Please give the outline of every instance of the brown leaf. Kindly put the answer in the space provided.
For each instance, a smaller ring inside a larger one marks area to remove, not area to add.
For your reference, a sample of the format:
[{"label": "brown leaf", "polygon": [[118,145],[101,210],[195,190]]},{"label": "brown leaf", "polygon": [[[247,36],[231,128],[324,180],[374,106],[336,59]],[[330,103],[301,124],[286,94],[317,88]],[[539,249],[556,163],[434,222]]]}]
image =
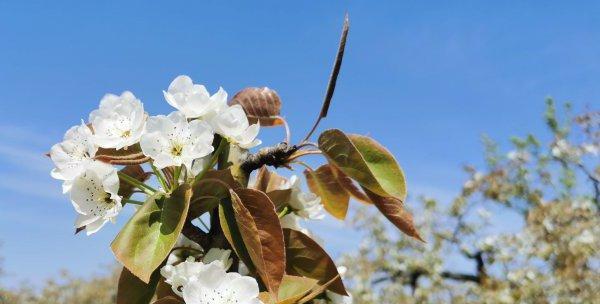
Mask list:
[{"label": "brown leaf", "polygon": [[342,295],[348,295],[338,272],[335,264],[326,252],[316,242],[306,235],[298,231],[290,229],[284,229],[284,235],[286,246],[286,256],[287,260],[286,271],[287,274],[312,278],[318,280],[320,285],[324,285],[333,280],[330,284],[327,289]]},{"label": "brown leaf", "polygon": [[218,206],[218,205],[221,200],[230,196],[229,191],[231,189],[237,189],[241,187],[234,179],[229,169],[222,170],[214,170],[207,172],[203,178],[192,185],[193,195],[190,204],[190,209],[188,213],[188,219],[194,219]]},{"label": "brown leaf", "polygon": [[273,90],[266,87],[250,87],[244,89],[236,94],[229,102],[230,105],[240,104],[246,113],[251,125],[259,121],[261,126],[266,127],[281,125],[283,124],[283,120],[279,117],[281,108],[281,100],[276,91]]},{"label": "brown leaf", "polygon": [[169,297],[162,298],[152,303],[153,304],[185,304],[184,302],[175,297],[173,297],[169,296]]},{"label": "brown leaf", "polygon": [[281,282],[285,272],[285,247],[282,229],[273,204],[265,193],[252,189],[240,189],[235,191],[231,191],[232,203],[238,227],[247,250],[258,274],[269,291],[273,294],[277,294]]},{"label": "brown leaf", "polygon": [[346,190],[341,186],[333,172],[331,165],[324,165],[315,170],[305,170],[304,172],[309,189],[321,198],[321,202],[326,210],[335,217],[342,220],[345,219],[348,208],[350,196]]},{"label": "brown leaf", "polygon": [[284,203],[289,202],[291,194],[291,189],[280,189],[282,185],[287,182],[287,179],[283,177],[272,171],[268,170],[266,166],[262,166],[259,170],[257,175],[256,182],[253,188],[257,190],[261,191],[267,194],[267,195],[275,205],[277,211]]},{"label": "brown leaf", "polygon": [[104,162],[115,165],[130,165],[141,164],[146,162],[150,160],[150,157],[145,156],[142,152],[141,148],[139,144],[135,144],[135,145],[123,148],[118,150],[114,149],[99,148],[95,155],[95,159]]},{"label": "brown leaf", "polygon": [[363,187],[363,189],[369,198],[384,216],[389,220],[399,229],[406,234],[419,240],[425,242],[419,234],[414,224],[412,215],[404,209],[402,201],[394,197],[383,197],[378,195]]},{"label": "brown leaf", "polygon": [[331,165],[332,171],[338,180],[338,183],[355,199],[360,202],[367,204],[373,204],[364,192],[358,188],[353,180],[341,171],[335,166]]}]

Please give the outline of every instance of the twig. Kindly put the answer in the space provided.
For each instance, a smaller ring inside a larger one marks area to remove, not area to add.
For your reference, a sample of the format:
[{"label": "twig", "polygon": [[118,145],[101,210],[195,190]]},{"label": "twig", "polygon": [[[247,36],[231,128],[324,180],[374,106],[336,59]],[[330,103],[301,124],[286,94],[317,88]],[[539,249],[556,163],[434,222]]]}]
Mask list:
[{"label": "twig", "polygon": [[349,29],[349,20],[348,15],[346,13],[340,41],[332,72],[330,76],[326,92],[321,110],[318,117],[309,133],[306,136],[303,141],[307,141],[312,135],[321,121],[321,119],[327,116],[328,111],[335,89],[338,76],[340,71],[344,53],[347,37]]}]

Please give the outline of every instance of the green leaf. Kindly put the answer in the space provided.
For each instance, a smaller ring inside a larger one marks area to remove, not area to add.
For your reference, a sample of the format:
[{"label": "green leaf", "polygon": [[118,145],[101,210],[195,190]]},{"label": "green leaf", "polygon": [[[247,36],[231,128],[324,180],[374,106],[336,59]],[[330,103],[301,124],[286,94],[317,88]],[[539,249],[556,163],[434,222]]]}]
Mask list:
[{"label": "green leaf", "polygon": [[372,139],[361,135],[346,135],[342,131],[335,129],[331,129],[322,133],[319,138],[319,146],[330,162],[339,168],[342,172],[358,182],[362,186],[368,189],[375,194],[385,197],[391,196],[404,201],[406,194],[406,187],[405,176],[392,154],[384,147]]},{"label": "green leaf", "polygon": [[278,299],[277,304],[294,304],[296,303],[313,289],[317,286],[318,281],[310,278],[287,275],[285,275],[282,281],[278,294]]},{"label": "green leaf", "polygon": [[269,291],[273,294],[277,293],[285,272],[285,246],[282,229],[274,206],[266,194],[260,191],[252,189],[239,189],[236,191],[231,191],[232,204],[234,211],[236,222],[245,246],[258,274]]},{"label": "green leaf", "polygon": [[161,264],[174,246],[181,231],[186,217],[192,192],[189,185],[183,184],[167,197],[159,195],[150,197],[129,221],[120,232],[112,243],[111,248],[117,259],[132,273],[146,283],[150,281],[150,276]]},{"label": "green leaf", "polygon": [[320,285],[324,285],[329,283],[328,289],[342,295],[348,295],[338,272],[335,264],[323,248],[319,246],[316,242],[306,235],[298,231],[290,229],[284,229],[284,235],[286,246],[286,273],[292,275],[306,277],[318,280]]},{"label": "green leaf", "polygon": [[119,278],[116,304],[145,304],[150,302],[154,295],[160,277],[160,272],[157,268],[152,275],[149,283],[142,282],[139,278],[132,274],[127,268],[123,268]]},{"label": "green leaf", "polygon": [[304,171],[308,186],[310,190],[321,198],[321,201],[324,207],[330,214],[339,219],[343,220],[346,216],[348,208],[350,196],[348,192],[342,187],[334,173],[331,165],[324,165],[313,171],[308,169]]}]

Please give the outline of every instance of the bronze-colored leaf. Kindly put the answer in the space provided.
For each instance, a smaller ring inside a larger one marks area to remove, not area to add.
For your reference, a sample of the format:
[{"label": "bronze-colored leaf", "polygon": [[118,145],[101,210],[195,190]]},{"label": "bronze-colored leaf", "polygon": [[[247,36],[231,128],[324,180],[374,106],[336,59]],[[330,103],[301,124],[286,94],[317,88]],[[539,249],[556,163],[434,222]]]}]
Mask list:
[{"label": "bronze-colored leaf", "polygon": [[218,206],[218,205],[221,200],[230,196],[229,191],[231,189],[237,189],[241,186],[236,182],[228,169],[223,170],[212,170],[206,173],[204,177],[192,185],[193,195],[190,204],[190,209],[188,215],[188,219],[194,219]]},{"label": "bronze-colored leaf", "polygon": [[249,255],[255,267],[258,274],[269,291],[273,294],[277,294],[281,282],[285,272],[285,246],[282,229],[274,206],[266,194],[260,191],[252,189],[240,189],[231,192],[232,202],[237,224]]},{"label": "bronze-colored leaf", "polygon": [[183,301],[178,299],[178,298],[169,296],[171,297],[167,297],[159,299],[153,302],[152,304],[185,304]]},{"label": "bronze-colored leaf", "polygon": [[306,170],[304,171],[309,189],[321,198],[321,202],[326,210],[335,217],[342,220],[345,219],[348,208],[350,196],[346,190],[341,186],[333,172],[331,165],[324,165],[315,170]]},{"label": "bronze-colored leaf", "polygon": [[287,179],[270,170],[265,166],[264,166],[259,169],[256,179],[256,182],[253,188],[257,190],[261,191],[267,194],[267,195],[275,205],[277,210],[283,205],[288,202],[289,202],[291,194],[291,189],[281,189],[281,186],[287,182]]},{"label": "bronze-colored leaf", "polygon": [[367,204],[372,204],[372,203],[365,193],[360,189],[358,187],[355,182],[335,166],[331,164],[331,168],[339,183],[353,198],[360,202]]},{"label": "bronze-colored leaf", "polygon": [[282,125],[283,121],[280,116],[281,104],[281,100],[276,91],[273,90],[266,87],[250,87],[244,89],[236,94],[229,102],[230,105],[240,104],[246,113],[251,125],[259,121],[261,126],[268,127]]},{"label": "bronze-colored leaf", "polygon": [[239,228],[236,222],[236,216],[232,204],[232,199],[228,198],[221,202],[218,209],[220,226],[226,239],[242,262],[246,265],[250,273],[255,273],[255,267],[246,248]]},{"label": "bronze-colored leaf", "polygon": [[124,267],[120,275],[118,284],[116,304],[144,304],[149,303],[154,296],[158,281],[161,277],[159,269],[156,270],[152,275],[149,283],[146,283],[141,280]]},{"label": "bronze-colored leaf", "polygon": [[139,144],[134,145],[117,150],[118,149],[113,149],[99,148],[95,155],[95,159],[104,162],[115,165],[130,165],[141,164],[149,161],[150,157],[145,156],[142,152],[141,148]]},{"label": "bronze-colored leaf", "polygon": [[404,209],[402,200],[392,197],[383,197],[376,194],[365,188],[363,189],[370,199],[383,215],[395,225],[400,230],[410,236],[424,242],[424,241],[419,234],[414,224],[412,215]]},{"label": "bronze-colored leaf", "polygon": [[332,280],[334,281],[326,288],[341,295],[348,295],[338,272],[335,264],[323,248],[319,246],[316,242],[306,235],[298,231],[285,228],[284,235],[286,246],[286,256],[287,260],[286,269],[287,274],[306,277],[318,280],[321,286]]},{"label": "bronze-colored leaf", "polygon": [[157,299],[161,299],[169,297],[175,298],[183,302],[183,299],[173,292],[172,286],[168,283],[166,282],[164,277],[161,276],[158,283],[156,287],[155,295]]}]

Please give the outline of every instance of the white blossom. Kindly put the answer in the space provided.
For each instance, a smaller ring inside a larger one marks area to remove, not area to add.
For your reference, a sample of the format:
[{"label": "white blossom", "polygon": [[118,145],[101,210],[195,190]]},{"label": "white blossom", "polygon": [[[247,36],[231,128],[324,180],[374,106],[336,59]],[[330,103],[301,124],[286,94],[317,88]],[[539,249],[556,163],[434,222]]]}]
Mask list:
[{"label": "white blossom", "polygon": [[225,270],[229,269],[234,261],[230,258],[231,252],[231,250],[225,249],[216,248],[212,248],[204,255],[203,259],[203,263],[208,264],[209,264],[216,261],[220,262],[223,266]]},{"label": "white blossom", "polygon": [[247,276],[243,276],[236,272],[227,273],[223,267],[218,263],[212,263],[205,266],[195,278],[187,284],[183,286],[183,294],[182,296],[186,304],[211,304],[220,303],[257,304],[261,303],[258,298],[259,292],[258,282],[254,278]]},{"label": "white blossom", "polygon": [[525,163],[528,162],[531,157],[531,156],[528,151],[521,150],[514,150],[507,153],[507,158],[512,161],[517,162]]},{"label": "white blossom", "polygon": [[166,265],[161,269],[161,273],[167,283],[171,285],[173,291],[184,298],[186,304],[231,303],[239,303],[256,304],[261,302],[258,299],[259,290],[258,284],[254,278],[240,275],[238,272],[227,273],[223,264],[219,259],[207,264],[203,262],[196,262],[193,257],[189,257],[186,261],[175,265]]},{"label": "white blossom", "polygon": [[146,132],[142,137],[140,144],[144,154],[152,158],[155,166],[161,169],[170,166],[177,166],[184,165],[191,171],[193,161],[209,154],[214,150],[212,146],[213,134],[209,125],[203,121],[199,120],[194,120],[189,123],[181,112],[173,112],[167,116],[161,115],[150,117],[147,123]]},{"label": "white blossom", "polygon": [[73,180],[70,196],[73,205],[75,209],[79,214],[75,224],[76,228],[86,227],[87,234],[89,235],[98,231],[109,220],[113,221],[122,209],[121,198],[118,194],[119,184],[119,180],[116,169],[110,165],[99,162],[92,162],[78,177]]},{"label": "white blossom", "polygon": [[288,182],[282,185],[282,189],[292,189],[289,203],[287,204],[292,208],[294,213],[301,217],[308,219],[321,219],[324,217],[323,206],[321,203],[321,198],[312,192],[303,192],[301,188],[300,179],[293,175]]},{"label": "white blossom", "polygon": [[262,143],[260,140],[255,138],[259,132],[260,126],[258,123],[250,125],[247,117],[241,105],[237,104],[218,111],[215,116],[208,120],[213,128],[214,128],[215,132],[226,138],[231,142],[236,144],[241,147],[247,149],[254,147]]},{"label": "white blossom", "polygon": [[144,111],[143,104],[130,91],[125,91],[120,96],[108,94],[103,97],[100,103],[99,109],[92,111],[89,116],[89,120],[92,126],[94,133],[94,140],[97,145],[104,148],[111,148],[120,149],[124,147],[130,146],[138,142],[144,130],[146,115]]},{"label": "white blossom", "polygon": [[[81,125],[70,128],[65,134],[62,142],[54,145],[51,149],[50,156],[56,167],[51,171],[51,176],[57,179],[68,181],[72,180],[83,172],[88,164],[92,161],[98,148],[92,143],[92,132],[83,122]],[[63,190],[68,192],[68,185]],[[70,183],[65,184],[69,185]]]},{"label": "white blossom", "polygon": [[218,92],[211,96],[203,85],[195,84],[189,76],[181,75],[175,78],[171,83],[167,91],[163,91],[164,96],[168,103],[183,113],[188,118],[205,117],[215,113],[226,106],[227,94],[220,86]]}]

